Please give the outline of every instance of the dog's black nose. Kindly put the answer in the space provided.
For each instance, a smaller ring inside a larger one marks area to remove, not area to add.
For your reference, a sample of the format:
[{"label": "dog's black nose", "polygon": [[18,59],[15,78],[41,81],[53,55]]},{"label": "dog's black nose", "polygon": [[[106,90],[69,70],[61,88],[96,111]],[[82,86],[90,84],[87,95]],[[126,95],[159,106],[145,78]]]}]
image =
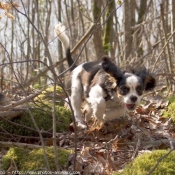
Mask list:
[{"label": "dog's black nose", "polygon": [[132,102],[136,102],[137,101],[137,97],[135,96],[131,96],[130,98]]}]

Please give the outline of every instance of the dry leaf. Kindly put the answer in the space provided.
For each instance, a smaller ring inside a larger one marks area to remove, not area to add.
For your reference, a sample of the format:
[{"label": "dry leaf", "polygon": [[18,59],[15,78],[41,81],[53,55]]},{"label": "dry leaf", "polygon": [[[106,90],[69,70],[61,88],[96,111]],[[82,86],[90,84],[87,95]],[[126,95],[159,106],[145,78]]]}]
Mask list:
[{"label": "dry leaf", "polygon": [[14,16],[11,14],[7,12],[5,12],[5,15],[9,18],[13,20],[14,20]]},{"label": "dry leaf", "polygon": [[136,108],[137,113],[143,115],[149,114],[149,110],[145,109],[141,107],[137,107],[139,108]]},{"label": "dry leaf", "polygon": [[105,166],[107,162],[106,161],[98,152],[96,156],[98,160],[103,166]]},{"label": "dry leaf", "polygon": [[81,172],[83,171],[82,164],[78,161],[76,161],[75,168],[76,171]]},{"label": "dry leaf", "polygon": [[121,138],[122,139],[117,139],[113,144],[113,145],[116,149],[123,148],[127,145],[126,142],[126,140]]},{"label": "dry leaf", "polygon": [[149,121],[148,127],[149,125],[149,129],[154,130],[157,128],[157,124],[150,122]]},{"label": "dry leaf", "polygon": [[89,167],[90,172],[96,174],[104,174],[104,169],[103,165],[99,162],[98,161],[93,164],[89,164],[88,169]]},{"label": "dry leaf", "polygon": [[53,138],[49,138],[46,142],[45,145],[48,146],[52,146],[53,144]]},{"label": "dry leaf", "polygon": [[0,3],[0,9],[4,9],[4,7],[5,3],[1,2]]},{"label": "dry leaf", "polygon": [[0,2],[0,8],[4,10],[8,10],[7,11],[11,8],[11,4],[10,3],[6,3]]},{"label": "dry leaf", "polygon": [[89,152],[89,149],[91,148],[88,147],[86,147],[82,149],[81,153],[83,157],[83,158],[87,159],[92,156],[90,154]]},{"label": "dry leaf", "polygon": [[172,119],[171,118],[167,120],[163,125],[163,129],[166,130],[170,129],[171,127]]},{"label": "dry leaf", "polygon": [[108,171],[114,171],[115,169],[115,165],[113,160],[112,159],[111,155],[110,155],[108,152],[107,157],[106,169],[108,169]]},{"label": "dry leaf", "polygon": [[138,114],[146,115],[150,113],[150,112],[155,110],[155,104],[151,102],[151,103],[148,104],[143,106],[144,107],[138,107],[136,110]]},{"label": "dry leaf", "polygon": [[12,7],[13,6],[17,8],[21,6],[20,5],[16,3],[12,3]]}]

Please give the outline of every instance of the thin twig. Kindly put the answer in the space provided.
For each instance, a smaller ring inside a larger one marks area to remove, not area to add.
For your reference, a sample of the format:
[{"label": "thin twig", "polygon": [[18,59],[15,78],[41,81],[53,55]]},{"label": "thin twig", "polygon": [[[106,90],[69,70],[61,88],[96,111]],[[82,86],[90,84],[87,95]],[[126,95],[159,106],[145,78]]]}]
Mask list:
[{"label": "thin twig", "polygon": [[175,32],[175,30],[174,30],[167,40],[163,47],[162,46],[162,50],[159,54],[156,60],[152,69],[152,72],[154,72],[154,70],[161,56],[164,51],[165,47],[169,44],[170,39],[174,36]]},{"label": "thin twig", "polygon": [[53,98],[52,113],[52,119],[53,133],[53,145],[54,149],[55,161],[56,170],[59,171],[60,169],[58,161],[58,154],[57,147],[56,132],[56,122],[57,124],[56,119],[56,105],[55,100],[56,102],[56,76],[55,78],[54,85]]},{"label": "thin twig", "polygon": [[150,171],[147,175],[151,175],[155,170],[158,166],[160,162],[164,159],[173,151],[175,150],[173,149],[171,149],[168,153],[158,159],[157,163],[155,165]]},{"label": "thin twig", "polygon": [[137,152],[138,153],[141,143],[140,139],[139,137],[136,145],[136,148],[133,153],[132,155],[132,159],[131,157],[132,161],[136,156]]},{"label": "thin twig", "polygon": [[65,94],[68,101],[67,103],[69,104],[69,108],[70,108],[72,114],[72,118],[74,127],[74,139],[73,137],[74,141],[74,155],[73,168],[74,172],[76,169],[76,165],[77,151],[77,129],[76,122],[73,109],[71,104],[69,96],[66,90],[65,90],[63,85],[61,79],[58,78],[59,81],[61,85],[60,85],[62,88]]}]

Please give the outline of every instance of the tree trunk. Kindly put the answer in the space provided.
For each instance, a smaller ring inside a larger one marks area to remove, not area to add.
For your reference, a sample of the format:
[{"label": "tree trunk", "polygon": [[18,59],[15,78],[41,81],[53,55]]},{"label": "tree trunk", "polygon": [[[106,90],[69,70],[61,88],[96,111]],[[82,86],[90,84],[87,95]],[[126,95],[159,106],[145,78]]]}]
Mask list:
[{"label": "tree trunk", "polygon": [[111,35],[113,31],[112,28],[113,30],[113,15],[112,13],[115,7],[115,1],[113,0],[107,0],[107,5],[108,5],[106,13],[106,18],[105,18],[107,21],[105,25],[104,35],[103,40],[103,47],[105,54],[110,54],[108,53],[111,49],[112,44],[111,40],[111,36],[113,35]]},{"label": "tree trunk", "polygon": [[[136,2],[137,1],[133,0],[130,2],[130,23],[131,27],[135,26],[136,25],[136,21],[135,17],[136,13],[135,15],[136,7]],[[136,31],[131,30],[133,31],[131,31],[132,39],[132,47],[131,56],[132,58],[135,57],[135,52],[137,49],[137,37],[135,37],[135,34],[138,34],[134,32]]]},{"label": "tree trunk", "polygon": [[[58,60],[61,61],[59,60],[63,59],[62,45],[60,41],[58,39]],[[57,1],[57,3],[58,11],[57,9],[58,15],[57,13],[58,17],[58,21],[62,22],[61,21],[61,1]],[[59,75],[62,71],[63,73],[64,68],[64,64],[63,63],[57,67],[57,68]]]},{"label": "tree trunk", "polygon": [[95,51],[96,53],[96,60],[99,60],[104,53],[102,43],[102,31],[101,27],[99,27],[101,23],[100,21],[101,19],[101,9],[103,2],[102,0],[92,0],[93,8],[93,15],[94,21],[96,24],[96,28],[93,36],[94,38],[93,37]]},{"label": "tree trunk", "polygon": [[124,7],[124,33],[125,31],[124,40],[124,44],[125,42],[124,49],[124,59],[125,61],[128,60],[129,57],[132,51],[132,39],[131,26],[131,22],[130,7],[130,2],[129,0],[125,0]]},{"label": "tree trunk", "polygon": [[[82,15],[79,10],[79,16],[81,24],[81,29],[82,27],[83,34],[85,34],[84,23]],[[88,62],[89,61],[87,53],[87,49],[88,48],[84,47],[84,56],[85,54],[84,58],[85,56],[85,61]],[[82,7],[80,5],[80,1],[78,0],[77,1],[79,8]]]},{"label": "tree trunk", "polygon": [[[145,15],[147,7],[147,0],[142,0],[141,2],[140,0],[140,5],[138,15],[138,19],[137,24],[139,24],[143,22],[144,20]],[[137,40],[136,44],[137,54],[138,57],[143,56],[142,40],[142,33],[141,35],[142,29],[140,28],[137,32],[136,38]]]},{"label": "tree trunk", "polygon": [[[175,29],[175,9],[174,11],[175,7],[175,1],[173,0],[171,0],[172,4],[172,5],[171,9],[172,7],[171,12],[171,32],[172,34]],[[175,34],[173,37],[173,44],[175,50]]]}]

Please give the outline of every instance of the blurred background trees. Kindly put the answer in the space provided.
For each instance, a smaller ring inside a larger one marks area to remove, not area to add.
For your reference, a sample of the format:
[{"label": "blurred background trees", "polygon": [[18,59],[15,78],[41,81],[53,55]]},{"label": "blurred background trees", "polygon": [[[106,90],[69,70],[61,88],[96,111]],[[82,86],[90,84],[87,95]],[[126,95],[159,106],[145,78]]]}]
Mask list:
[{"label": "blurred background trees", "polygon": [[[9,9],[2,8],[5,3],[1,1],[0,12],[1,16],[0,25],[0,78],[0,91],[19,87],[19,84],[23,86],[36,85],[42,86],[52,82],[52,78],[55,73],[58,75],[68,68],[65,60],[56,65],[53,72],[54,65],[59,61],[63,59],[61,45],[54,33],[54,26],[60,21],[66,25],[68,34],[70,38],[72,48],[76,45],[89,29],[92,25],[93,28],[88,35],[73,53],[73,58],[78,60],[78,64],[85,61],[99,60],[103,54],[109,54],[119,67],[138,67],[145,66],[155,73],[158,79],[163,79],[159,85],[163,84],[174,91],[173,87],[174,81],[174,74],[175,28],[175,2],[172,0],[159,0],[155,1],[149,0],[127,0],[123,1],[115,0],[91,0],[93,1],[85,0],[79,1],[71,0],[65,0],[51,1],[37,0],[23,1],[16,0],[14,1],[7,1],[6,4],[12,3]],[[53,66],[49,71],[41,72],[48,66]]]}]

